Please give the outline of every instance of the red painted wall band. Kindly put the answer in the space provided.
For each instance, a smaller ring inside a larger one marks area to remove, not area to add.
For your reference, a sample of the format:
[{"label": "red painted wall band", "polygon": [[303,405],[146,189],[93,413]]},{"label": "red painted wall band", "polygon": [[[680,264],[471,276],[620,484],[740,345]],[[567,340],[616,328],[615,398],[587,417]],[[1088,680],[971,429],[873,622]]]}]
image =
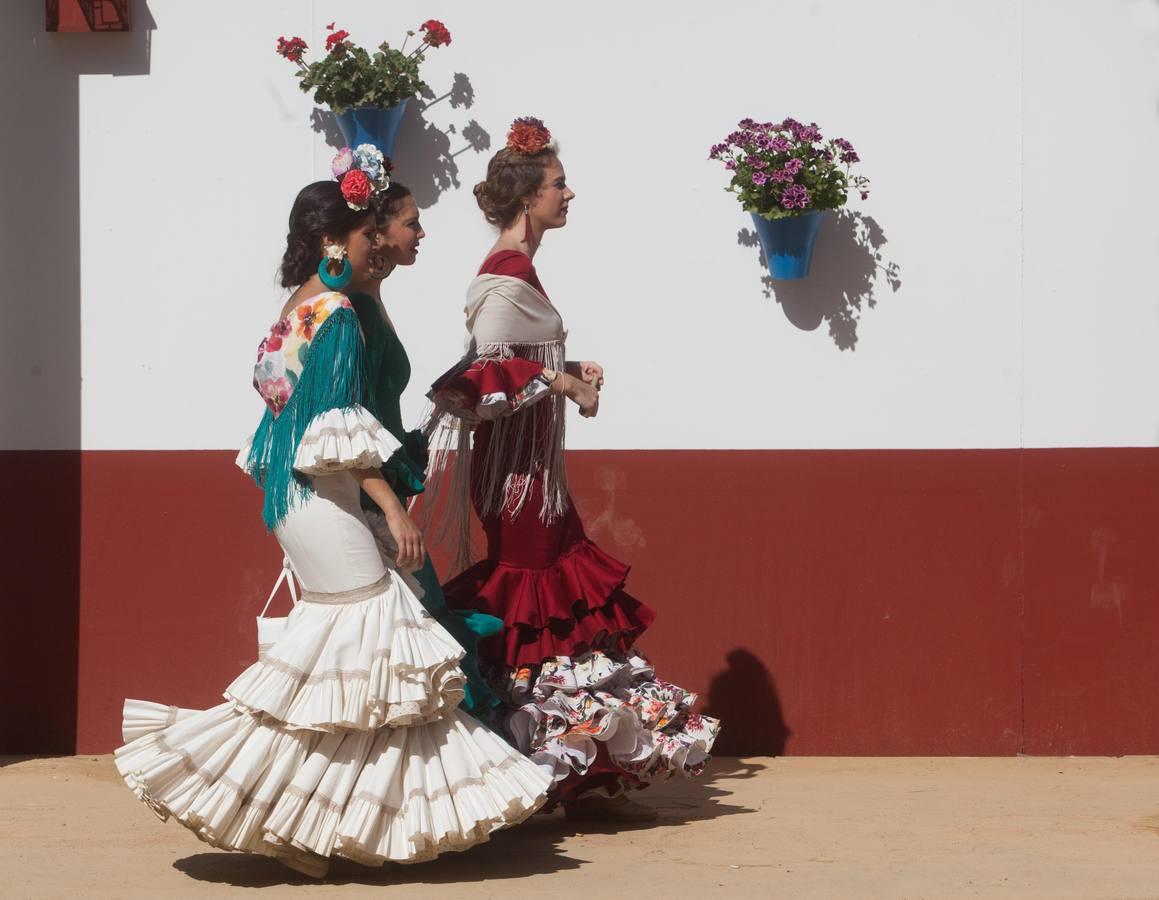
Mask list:
[{"label": "red painted wall band", "polygon": [[[633,566],[628,589],[657,609],[661,618],[642,643],[664,677],[702,691],[703,705],[725,719],[721,753],[862,754],[1110,754],[1159,752],[1159,654],[1154,651],[1159,619],[1159,449],[976,451],[580,451],[568,455],[573,488],[592,539]],[[19,471],[16,509],[33,510],[32,524],[5,530],[10,554],[27,563],[7,594],[14,636],[64,629],[65,640],[39,643],[10,639],[14,672],[50,671],[58,701],[31,704],[8,684],[6,751],[60,750],[74,731],[77,752],[107,752],[119,742],[120,703],[128,696],[199,707],[219,702],[221,689],[254,657],[254,618],[277,572],[280,554],[260,523],[258,493],[223,452],[87,452],[80,455],[81,490],[51,492],[55,470],[6,453],[7,471]],[[67,637],[69,617],[79,612],[76,642]]]}]

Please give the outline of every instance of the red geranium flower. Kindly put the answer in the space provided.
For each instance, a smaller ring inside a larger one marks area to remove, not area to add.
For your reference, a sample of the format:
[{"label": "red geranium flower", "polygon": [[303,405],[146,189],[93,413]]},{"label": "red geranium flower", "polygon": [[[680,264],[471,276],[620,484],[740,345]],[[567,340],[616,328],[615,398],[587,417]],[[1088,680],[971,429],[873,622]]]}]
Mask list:
[{"label": "red geranium flower", "polygon": [[294,37],[288,40],[283,37],[279,37],[277,44],[277,53],[296,63],[302,63],[302,54],[308,47],[305,41],[298,37]]},{"label": "red geranium flower", "polygon": [[356,209],[366,209],[373,188],[369,177],[362,171],[358,169],[352,169],[343,176],[340,185],[341,192],[350,207]]},{"label": "red geranium flower", "polygon": [[327,36],[325,44],[327,52],[331,52],[349,37],[349,32],[345,30],[340,30],[334,32]]},{"label": "red geranium flower", "polygon": [[542,121],[532,117],[521,117],[514,121],[508,134],[507,146],[512,149],[524,154],[531,155],[537,154],[547,147],[551,140],[551,134]]},{"label": "red geranium flower", "polygon": [[420,26],[420,30],[424,32],[423,42],[432,47],[437,47],[451,44],[451,34],[444,24],[438,20],[431,19],[425,22]]}]

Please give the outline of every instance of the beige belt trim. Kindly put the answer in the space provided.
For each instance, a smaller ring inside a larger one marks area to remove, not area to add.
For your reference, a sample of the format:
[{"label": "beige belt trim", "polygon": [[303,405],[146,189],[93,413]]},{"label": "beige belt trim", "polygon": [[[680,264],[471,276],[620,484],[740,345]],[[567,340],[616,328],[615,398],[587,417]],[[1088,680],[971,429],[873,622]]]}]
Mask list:
[{"label": "beige belt trim", "polygon": [[372,584],[342,592],[326,593],[303,590],[301,600],[308,603],[335,604],[344,604],[360,602],[370,599],[385,592],[391,584],[393,575],[391,571],[387,570],[382,577]]}]

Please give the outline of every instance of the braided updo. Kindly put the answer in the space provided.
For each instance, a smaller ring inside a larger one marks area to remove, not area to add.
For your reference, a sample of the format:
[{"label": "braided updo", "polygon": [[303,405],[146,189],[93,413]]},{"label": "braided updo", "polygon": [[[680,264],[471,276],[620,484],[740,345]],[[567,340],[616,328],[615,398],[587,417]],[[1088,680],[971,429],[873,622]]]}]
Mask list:
[{"label": "braided updo", "polygon": [[502,229],[510,228],[522,212],[527,197],[539,190],[543,183],[546,169],[558,159],[554,146],[549,146],[534,154],[525,154],[507,146],[493,156],[488,165],[486,180],[475,185],[474,194],[478,204],[488,222]]},{"label": "braided updo", "polygon": [[323,258],[322,242],[324,234],[335,238],[349,234],[374,214],[374,210],[352,210],[343,197],[338,183],[334,181],[318,181],[305,186],[296,197],[290,213],[286,247],[281,266],[281,285],[287,289],[304,283],[314,274]]}]

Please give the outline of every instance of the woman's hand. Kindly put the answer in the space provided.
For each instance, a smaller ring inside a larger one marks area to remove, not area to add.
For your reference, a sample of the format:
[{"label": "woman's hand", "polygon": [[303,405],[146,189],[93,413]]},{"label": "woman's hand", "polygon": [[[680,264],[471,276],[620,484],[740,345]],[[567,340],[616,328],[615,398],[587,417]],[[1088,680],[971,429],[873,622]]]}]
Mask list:
[{"label": "woman's hand", "polygon": [[579,364],[580,375],[581,379],[594,387],[598,391],[602,388],[604,381],[604,371],[601,365],[592,361],[581,361]]},{"label": "woman's hand", "polygon": [[560,373],[559,378],[565,380],[563,387],[563,394],[579,406],[579,412],[582,417],[594,417],[598,414],[599,402],[598,389],[588,382],[564,373]]},{"label": "woman's hand", "polygon": [[395,561],[399,568],[408,573],[420,569],[425,560],[425,552],[421,532],[411,519],[402,503],[377,469],[353,469],[352,472],[362,489],[378,506],[382,511],[389,531],[398,549]]},{"label": "woman's hand", "polygon": [[396,504],[395,508],[384,512],[387,526],[398,548],[398,553],[394,561],[405,572],[413,572],[422,567],[425,557],[425,551],[421,533],[401,504]]},{"label": "woman's hand", "polygon": [[592,361],[568,361],[565,369],[567,373],[594,386],[598,391],[602,388],[604,380],[604,371],[601,365]]}]

